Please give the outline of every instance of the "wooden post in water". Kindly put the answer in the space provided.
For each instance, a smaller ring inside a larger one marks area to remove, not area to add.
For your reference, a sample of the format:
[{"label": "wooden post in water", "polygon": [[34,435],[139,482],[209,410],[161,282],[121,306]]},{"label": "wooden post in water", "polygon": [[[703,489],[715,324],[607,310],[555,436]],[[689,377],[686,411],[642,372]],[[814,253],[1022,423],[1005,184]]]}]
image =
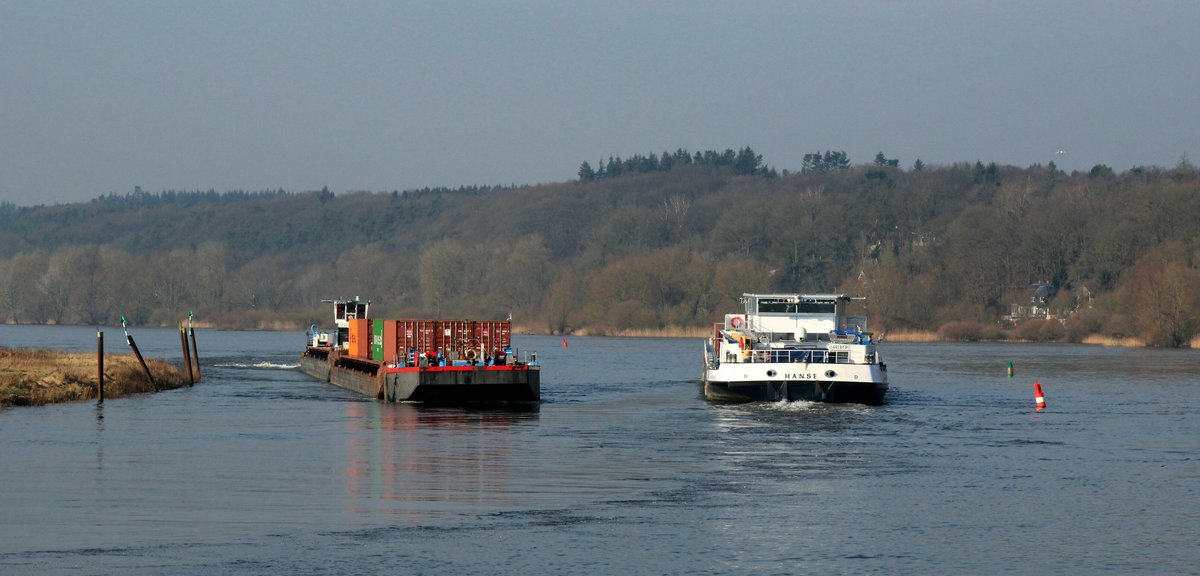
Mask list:
[{"label": "wooden post in water", "polygon": [[103,404],[104,400],[104,352],[103,331],[97,330],[97,353],[98,375],[98,387],[97,396],[98,400],[97,404]]},{"label": "wooden post in water", "polygon": [[191,357],[188,344],[187,336],[183,325],[181,321],[179,327],[183,360],[186,367],[189,379],[189,385],[194,385],[195,381],[193,374],[192,367]]},{"label": "wooden post in water", "polygon": [[159,391],[158,387],[151,373],[134,341],[133,337],[128,332],[126,328],[126,319],[124,315],[121,315],[122,328],[126,336],[127,342],[134,353],[155,391]]},{"label": "wooden post in water", "polygon": [[150,381],[156,392],[159,391],[158,387],[152,375],[132,336],[127,334],[127,341],[144,371],[147,377]]},{"label": "wooden post in water", "polygon": [[189,310],[188,327],[188,331],[190,335],[192,352],[195,362],[195,374],[196,380],[200,380],[202,378],[200,366],[200,362],[198,353],[198,349],[196,345],[196,339],[194,329],[192,326],[192,311]]}]

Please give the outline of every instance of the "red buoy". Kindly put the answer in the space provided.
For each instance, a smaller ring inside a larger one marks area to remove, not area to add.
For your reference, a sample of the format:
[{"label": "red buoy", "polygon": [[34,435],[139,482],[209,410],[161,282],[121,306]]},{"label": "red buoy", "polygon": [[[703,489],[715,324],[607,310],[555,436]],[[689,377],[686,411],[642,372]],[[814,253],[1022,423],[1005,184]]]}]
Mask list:
[{"label": "red buoy", "polygon": [[564,349],[568,348],[568,343],[566,338],[564,337],[562,341],[562,346]]},{"label": "red buoy", "polygon": [[1045,409],[1046,405],[1044,398],[1043,392],[1039,382],[1035,381],[1034,387],[1035,393],[1036,410],[1040,411],[1041,410]]}]

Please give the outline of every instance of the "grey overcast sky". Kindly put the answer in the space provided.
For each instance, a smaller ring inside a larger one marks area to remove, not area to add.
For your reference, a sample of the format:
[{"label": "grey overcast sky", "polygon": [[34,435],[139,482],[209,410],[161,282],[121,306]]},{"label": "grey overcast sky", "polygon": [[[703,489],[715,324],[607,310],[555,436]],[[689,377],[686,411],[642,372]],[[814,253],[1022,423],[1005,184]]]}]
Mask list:
[{"label": "grey overcast sky", "polygon": [[2,0],[0,4],[0,200],[22,205],[83,201],[112,192],[179,190],[401,190],[421,187],[552,182],[574,179],[581,162],[684,148],[692,151],[750,146],[776,169],[798,170],[804,153],[844,149],[854,163],[870,162],[879,151],[903,165],[984,161],[1022,166],[1053,161],[1065,170],[1087,170],[1099,163],[1120,171],[1141,165],[1173,166],[1200,157],[1200,1],[1113,1],[1094,0],[849,2],[664,0],[419,2],[95,1]]}]

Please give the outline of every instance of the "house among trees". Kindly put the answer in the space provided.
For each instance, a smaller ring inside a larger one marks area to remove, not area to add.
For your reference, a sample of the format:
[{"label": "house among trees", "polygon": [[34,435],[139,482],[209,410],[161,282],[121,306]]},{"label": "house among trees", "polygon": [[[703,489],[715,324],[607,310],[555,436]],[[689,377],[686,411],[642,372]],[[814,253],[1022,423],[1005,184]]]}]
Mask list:
[{"label": "house among trees", "polygon": [[1008,316],[1004,319],[1011,325],[1025,319],[1056,319],[1064,321],[1069,317],[1083,309],[1092,309],[1092,293],[1086,286],[1079,286],[1070,300],[1072,303],[1068,306],[1060,300],[1059,308],[1054,309],[1051,304],[1056,292],[1050,283],[1038,282],[1029,285],[1028,297],[1025,303],[1015,302],[1010,304]]},{"label": "house among trees", "polygon": [[1008,322],[1012,324],[1028,318],[1052,319],[1061,318],[1065,315],[1059,310],[1057,315],[1050,312],[1050,299],[1054,288],[1047,282],[1034,282],[1029,286],[1027,303],[1014,302],[1008,306]]},{"label": "house among trees", "polygon": [[1052,287],[1049,283],[1039,282],[1028,285],[1030,288],[1026,304],[1016,303],[1011,303],[1008,318],[1008,322],[1016,322],[1020,320],[1032,318],[1043,319],[1051,319],[1056,317],[1050,312],[1049,303],[1052,293]]}]

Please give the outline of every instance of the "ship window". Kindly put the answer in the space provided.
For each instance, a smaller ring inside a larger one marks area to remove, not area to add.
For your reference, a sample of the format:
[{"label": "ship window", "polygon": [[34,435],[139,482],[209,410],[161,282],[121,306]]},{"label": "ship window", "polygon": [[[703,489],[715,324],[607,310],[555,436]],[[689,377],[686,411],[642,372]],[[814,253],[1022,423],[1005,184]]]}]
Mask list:
[{"label": "ship window", "polygon": [[758,313],[787,313],[795,311],[795,305],[784,301],[759,301],[758,306]]},{"label": "ship window", "polygon": [[797,302],[775,301],[764,301],[760,300],[758,303],[758,313],[788,313],[786,314],[805,313],[832,314],[836,312],[836,306],[834,302],[827,302],[805,301]]},{"label": "ship window", "polygon": [[817,313],[830,314],[835,313],[835,304],[831,302],[820,302],[807,301],[803,302],[800,302],[798,312],[805,313]]}]

